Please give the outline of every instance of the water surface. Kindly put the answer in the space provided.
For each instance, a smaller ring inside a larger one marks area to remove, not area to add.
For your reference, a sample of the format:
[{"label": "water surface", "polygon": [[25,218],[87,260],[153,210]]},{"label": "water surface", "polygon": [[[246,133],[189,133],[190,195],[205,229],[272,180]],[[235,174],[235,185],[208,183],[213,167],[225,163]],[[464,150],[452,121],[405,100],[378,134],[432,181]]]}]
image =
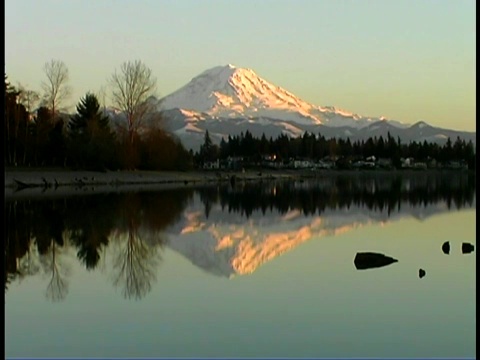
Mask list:
[{"label": "water surface", "polygon": [[[7,357],[400,357],[475,357],[475,252],[462,254],[462,242],[475,243],[475,179],[465,174],[435,175],[420,173],[414,176],[365,177],[331,177],[312,181],[252,183],[159,191],[43,199],[13,200],[5,202],[6,244],[5,344]],[[357,270],[353,262],[356,252],[380,252],[399,260],[382,268]],[[449,255],[441,250],[446,240],[451,246]],[[426,270],[425,277],[419,278],[419,268]]]}]

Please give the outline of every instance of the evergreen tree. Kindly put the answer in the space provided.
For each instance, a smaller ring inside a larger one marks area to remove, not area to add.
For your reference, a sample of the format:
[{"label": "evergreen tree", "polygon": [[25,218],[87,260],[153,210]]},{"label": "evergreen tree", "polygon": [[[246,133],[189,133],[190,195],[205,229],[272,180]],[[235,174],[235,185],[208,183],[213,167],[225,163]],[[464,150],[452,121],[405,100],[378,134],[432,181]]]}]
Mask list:
[{"label": "evergreen tree", "polygon": [[69,148],[73,164],[77,166],[90,168],[101,169],[111,166],[114,154],[114,136],[109,124],[109,118],[103,114],[96,96],[88,92],[76,107],[77,113],[71,117],[68,124]]},{"label": "evergreen tree", "polygon": [[265,135],[265,133],[263,133],[261,139],[260,138],[259,150],[261,155],[268,155],[270,151],[270,148],[269,143]]},{"label": "evergreen tree", "polygon": [[[93,128],[95,127],[102,130],[109,131],[109,121],[108,117],[103,115],[100,108],[100,105],[96,96],[91,93],[87,93],[83,99],[79,103],[76,107],[77,113],[71,117],[68,126],[69,134],[72,136],[87,135],[88,127]],[[94,122],[96,125],[92,126]]]},{"label": "evergreen tree", "polygon": [[4,137],[5,162],[9,165],[14,165],[16,166],[26,162],[26,143],[28,136],[29,115],[24,105],[19,102],[21,92],[10,84],[7,78],[7,75],[5,75],[4,126],[5,126]]},{"label": "evergreen tree", "polygon": [[222,138],[220,144],[219,155],[221,159],[225,159],[228,157],[229,143],[228,144],[222,136]]},{"label": "evergreen tree", "polygon": [[208,130],[206,130],[204,139],[204,143],[201,145],[200,150],[200,157],[202,162],[209,161],[215,161],[218,155],[218,147],[214,145],[210,137]]}]

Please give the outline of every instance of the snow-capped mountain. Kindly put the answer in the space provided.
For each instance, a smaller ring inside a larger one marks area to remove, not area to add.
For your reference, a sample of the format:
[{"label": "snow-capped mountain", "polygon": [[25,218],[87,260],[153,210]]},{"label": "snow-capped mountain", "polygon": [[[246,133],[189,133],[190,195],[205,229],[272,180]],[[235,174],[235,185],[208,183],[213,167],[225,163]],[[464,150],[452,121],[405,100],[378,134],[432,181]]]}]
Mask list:
[{"label": "snow-capped mountain", "polygon": [[[187,110],[190,115],[201,115],[218,118],[253,118],[283,121],[291,121],[300,125],[326,125],[334,127],[345,126],[360,128],[383,119],[364,117],[333,107],[322,107],[313,105],[302,100],[291,93],[261,78],[251,69],[238,68],[229,64],[207,70],[195,77],[187,84],[178,90],[162,99],[158,103],[159,109],[164,110],[178,109]],[[398,126],[406,126],[398,122],[393,123]]]},{"label": "snow-capped mountain", "polygon": [[[149,124],[153,126],[159,125],[178,136],[186,148],[197,150],[203,142],[205,131],[208,130],[214,143],[219,143],[221,139],[250,131],[255,138],[264,135],[274,138],[282,134],[294,137],[300,136],[307,131],[314,134],[320,134],[326,137],[349,138],[353,140],[364,140],[376,136],[386,137],[388,133],[395,138],[399,137],[403,142],[420,141],[443,143],[450,137],[454,141],[457,136],[467,141],[471,140],[475,145],[476,137],[475,132],[458,131],[433,127],[422,121],[412,125],[381,117],[366,117],[329,106],[317,106],[304,101],[287,91],[261,78],[251,69],[240,68],[230,65],[218,66],[208,70],[195,77],[187,84],[171,94],[159,100],[154,98],[148,99],[156,109],[162,120],[158,121],[159,116],[153,117]],[[122,121],[122,115],[110,112],[109,116],[116,121]]]}]

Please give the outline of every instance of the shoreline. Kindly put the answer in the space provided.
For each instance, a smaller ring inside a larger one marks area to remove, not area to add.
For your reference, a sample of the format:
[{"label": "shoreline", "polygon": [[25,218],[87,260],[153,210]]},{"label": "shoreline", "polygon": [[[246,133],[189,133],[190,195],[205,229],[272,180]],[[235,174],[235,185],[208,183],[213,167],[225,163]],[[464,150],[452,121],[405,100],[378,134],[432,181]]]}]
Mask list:
[{"label": "shoreline", "polygon": [[261,181],[318,179],[342,176],[377,177],[408,176],[442,175],[454,174],[475,176],[475,171],[465,171],[441,169],[414,170],[410,169],[392,170],[320,170],[316,171],[302,170],[250,170],[245,172],[239,171],[142,171],[109,171],[105,172],[87,171],[78,171],[59,169],[5,169],[5,200],[44,198],[109,193],[117,193],[131,191],[158,191],[176,188],[186,188],[218,183],[230,183],[234,177],[236,183]]},{"label": "shoreline", "polygon": [[183,187],[193,187],[222,182],[223,183],[230,183],[232,175],[239,182],[281,179],[291,179],[298,178],[298,175],[283,173],[278,173],[274,176],[269,173],[261,173],[252,171],[246,172],[208,171],[110,171],[103,172],[89,171],[78,171],[59,169],[5,169],[5,200],[25,198],[46,197],[56,197],[105,193],[115,193],[129,191],[155,191]]},{"label": "shoreline", "polygon": [[470,170],[434,169],[418,170],[410,169],[388,170],[377,169],[371,170],[294,170],[290,169],[280,170],[251,170],[245,171],[217,170],[203,171],[199,170],[185,171],[147,171],[143,170],[123,171],[108,171],[104,172],[81,170],[47,169],[5,169],[5,188],[39,187],[56,188],[66,186],[89,186],[108,185],[112,186],[181,183],[202,183],[230,181],[232,176],[237,180],[241,181],[318,178],[345,175],[346,176],[358,175],[379,176],[399,175],[442,174],[476,174]]},{"label": "shoreline", "polygon": [[27,169],[17,170],[5,170],[5,188],[32,188],[37,187],[56,188],[68,186],[78,187],[87,186],[113,186],[163,184],[182,183],[186,184],[193,183],[200,184],[223,181],[229,181],[233,175],[237,181],[250,181],[262,179],[268,179],[295,178],[302,175],[284,172],[273,173],[269,172],[249,171],[245,172],[223,171],[120,171],[108,171],[104,172],[90,171],[78,171],[49,169],[43,170],[31,170]]}]

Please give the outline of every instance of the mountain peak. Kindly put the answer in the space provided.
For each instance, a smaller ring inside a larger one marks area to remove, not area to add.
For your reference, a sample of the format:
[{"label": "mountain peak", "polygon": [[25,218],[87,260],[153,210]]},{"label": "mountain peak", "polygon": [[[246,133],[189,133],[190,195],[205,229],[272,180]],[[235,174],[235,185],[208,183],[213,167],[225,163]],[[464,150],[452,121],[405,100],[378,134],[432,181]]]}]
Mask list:
[{"label": "mountain peak", "polygon": [[170,95],[160,100],[159,106],[165,110],[176,108],[199,112],[218,117],[267,117],[285,121],[294,121],[312,125],[322,122],[310,113],[316,107],[303,101],[287,91],[259,77],[252,69],[237,67],[231,64],[223,66],[218,66],[208,69],[192,79],[189,83]]},{"label": "mountain peak", "polygon": [[320,107],[304,101],[286,90],[267,81],[259,76],[251,69],[238,67],[232,64],[228,64],[211,68],[201,73],[180,89],[160,100],[158,104],[160,110],[182,109],[187,111],[200,113],[217,118],[244,118],[250,121],[268,119],[277,123],[290,122],[297,124],[312,126],[321,124],[334,127],[349,126],[360,128],[379,120],[378,118],[369,118],[333,107]]},{"label": "mountain peak", "polygon": [[199,75],[193,78],[192,81],[198,78],[203,78],[208,77],[213,80],[218,82],[219,81],[223,82],[223,81],[227,82],[235,74],[239,74],[236,76],[247,76],[247,74],[252,74],[257,76],[251,69],[238,67],[232,64],[228,64],[226,65],[220,65],[206,70]]},{"label": "mountain peak", "polygon": [[425,122],[426,121],[421,120],[417,122],[412,126],[415,127],[421,128],[430,127],[430,125]]}]

